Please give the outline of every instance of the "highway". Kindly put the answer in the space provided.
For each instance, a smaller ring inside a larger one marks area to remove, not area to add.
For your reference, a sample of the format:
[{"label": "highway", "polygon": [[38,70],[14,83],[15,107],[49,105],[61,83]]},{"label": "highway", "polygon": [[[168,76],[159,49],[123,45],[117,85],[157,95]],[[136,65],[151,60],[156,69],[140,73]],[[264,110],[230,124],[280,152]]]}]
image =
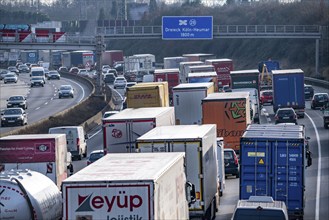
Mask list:
[{"label": "highway", "polygon": [[[10,84],[4,84],[3,81],[0,81],[0,109],[2,110],[6,108],[6,101],[10,96],[15,95],[24,95],[27,97],[28,109],[26,110],[29,124],[36,122],[42,119],[46,118],[71,107],[75,105],[85,99],[92,91],[86,86],[80,83],[62,77],[60,80],[46,80],[46,83],[44,87],[36,87],[30,88],[30,78],[29,74],[23,74],[23,73],[19,75],[17,84],[12,83]],[[73,99],[69,98],[65,98],[61,99],[58,98],[58,90],[60,86],[65,84],[71,84],[74,89],[74,93],[75,95]],[[10,131],[19,127],[0,127],[0,133]]]},{"label": "highway", "polygon": [[[306,187],[305,196],[305,212],[304,219],[308,220],[319,219],[323,219],[329,215],[329,211],[327,207],[329,203],[329,152],[329,129],[324,129],[322,119],[322,112],[319,110],[312,110],[310,107],[310,103],[309,99],[306,103],[306,111],[305,118],[298,119],[298,124],[304,124],[306,135],[311,138],[309,143],[313,158],[313,162],[312,166],[307,168],[305,174],[305,183]],[[239,179],[232,177],[228,177],[226,180],[226,188],[220,202],[219,210],[217,213],[216,220],[227,220],[231,219],[232,213],[239,197]],[[103,144],[101,127],[97,127],[94,131],[89,134],[89,138],[87,142],[88,146],[88,156],[92,150],[102,149]],[[274,123],[274,114],[272,105],[267,105],[262,107],[261,124],[270,123]],[[79,161],[74,161],[74,168],[76,172],[86,166],[86,159]],[[329,90],[317,87],[314,86],[315,92],[329,92]]]}]

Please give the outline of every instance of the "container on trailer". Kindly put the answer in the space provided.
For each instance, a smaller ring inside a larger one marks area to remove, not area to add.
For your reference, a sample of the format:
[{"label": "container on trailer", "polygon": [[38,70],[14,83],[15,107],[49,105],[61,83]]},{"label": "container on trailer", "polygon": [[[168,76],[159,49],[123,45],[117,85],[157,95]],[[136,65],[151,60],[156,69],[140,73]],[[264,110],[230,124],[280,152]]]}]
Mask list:
[{"label": "container on trailer", "polygon": [[129,219],[134,220],[145,219],[149,220],[164,219],[178,219],[185,220],[189,219],[187,195],[186,191],[186,176],[184,170],[184,153],[142,153],[138,154],[108,154],[72,176],[63,182],[63,219],[107,219],[118,220]]},{"label": "container on trailer", "polygon": [[164,57],[163,62],[164,60],[164,69],[179,68],[180,62],[187,62],[189,58],[180,56],[178,57]]},{"label": "container on trailer", "polygon": [[196,202],[189,207],[190,212],[190,216],[201,218],[212,219],[215,217],[218,205],[218,188],[217,155],[216,132],[216,125],[212,124],[205,125],[186,125],[166,126],[156,127],[137,139],[136,144],[137,150],[142,153],[149,152],[185,152],[186,179],[195,186]]},{"label": "container on trailer", "polygon": [[284,201],[287,206],[289,215],[299,218],[303,216],[304,210],[305,172],[306,163],[305,156],[306,152],[305,141],[305,136],[304,132],[296,131],[275,131],[266,129],[262,131],[250,130],[246,130],[241,139],[240,148],[240,199],[249,199],[250,196],[271,196],[275,200]]},{"label": "container on trailer", "polygon": [[155,127],[167,125],[174,125],[174,107],[150,107],[146,108],[128,108],[107,118],[102,120],[103,128],[103,138],[104,148],[105,152],[112,153],[118,153],[135,152],[135,143],[136,139],[147,132]]},{"label": "container on trailer", "polygon": [[189,67],[190,71],[190,73],[201,72],[214,72],[215,70],[214,66],[210,65],[194,65],[196,66],[191,66]]},{"label": "container on trailer", "polygon": [[188,74],[190,71],[189,67],[192,66],[197,65],[201,65],[205,63],[201,61],[189,61],[187,62],[181,62],[179,66],[180,78],[180,82],[182,83],[186,83],[187,81]]},{"label": "container on trailer", "polygon": [[230,59],[224,58],[222,59],[207,59],[205,62],[205,64],[209,64],[213,65],[217,74],[219,88],[221,88],[226,85],[231,85],[231,81],[230,72],[234,70],[233,65],[233,61]]},{"label": "container on trailer", "polygon": [[197,83],[212,82],[214,84],[214,88],[215,92],[218,92],[218,89],[217,76],[216,72],[195,72],[191,73],[188,73],[188,83]]},{"label": "container on trailer", "polygon": [[209,94],[214,92],[214,83],[183,83],[173,88],[173,102],[175,113],[176,125],[202,124],[202,108],[201,104],[203,99]]},{"label": "container on trailer", "polygon": [[253,69],[249,70],[230,71],[231,81],[231,87],[232,89],[249,88],[255,88],[259,93],[259,86],[260,74],[258,70],[256,69]]},{"label": "container on trailer", "polygon": [[164,81],[168,82],[169,96],[170,101],[172,98],[173,91],[172,91],[175,86],[179,85],[180,81],[179,80],[179,70],[178,68],[175,68],[171,69],[155,69],[154,74],[154,81],[157,82],[164,82]]},{"label": "container on trailer", "polygon": [[114,64],[117,62],[123,62],[124,60],[124,55],[122,50],[107,50],[102,53],[102,65],[111,65],[109,66],[114,67]]},{"label": "container on trailer", "polygon": [[200,61],[205,62],[205,60],[210,59],[216,59],[216,56],[214,54],[202,53],[194,53],[190,54],[184,54],[181,56],[189,58],[188,59],[188,61]]}]

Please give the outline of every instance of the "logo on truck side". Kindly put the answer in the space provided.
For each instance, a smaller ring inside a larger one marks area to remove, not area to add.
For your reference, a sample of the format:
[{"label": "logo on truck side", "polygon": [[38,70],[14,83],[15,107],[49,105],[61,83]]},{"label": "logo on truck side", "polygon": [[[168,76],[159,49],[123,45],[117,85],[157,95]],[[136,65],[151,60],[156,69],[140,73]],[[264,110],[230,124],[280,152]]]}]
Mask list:
[{"label": "logo on truck side", "polygon": [[119,209],[127,209],[126,211],[134,212],[134,209],[141,207],[143,203],[143,199],[138,195],[125,195],[126,191],[119,191],[119,195],[109,195],[111,196],[101,195],[93,196],[93,193],[89,195],[85,196],[78,194],[78,207],[75,212],[96,211],[94,210],[105,208],[107,212],[111,212],[113,208],[117,207]]},{"label": "logo on truck side", "polygon": [[238,101],[236,102],[226,103],[225,106],[225,114],[228,119],[232,118],[232,119],[236,120],[237,119],[242,119],[242,121],[237,121],[237,123],[241,123],[245,121],[245,115],[246,111],[245,102],[243,101]]},{"label": "logo on truck side", "polygon": [[112,132],[112,137],[117,138],[121,138],[122,136],[122,131],[117,129],[113,129]]}]

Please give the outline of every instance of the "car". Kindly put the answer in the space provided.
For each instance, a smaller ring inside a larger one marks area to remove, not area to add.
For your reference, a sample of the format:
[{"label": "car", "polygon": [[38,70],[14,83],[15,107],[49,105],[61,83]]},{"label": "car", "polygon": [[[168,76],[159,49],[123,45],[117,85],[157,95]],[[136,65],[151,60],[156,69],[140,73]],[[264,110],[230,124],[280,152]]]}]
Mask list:
[{"label": "car", "polygon": [[54,70],[50,70],[52,71],[49,71],[48,76],[48,80],[52,79],[56,79],[60,80],[60,73],[59,75],[58,71]]},{"label": "car", "polygon": [[67,67],[63,66],[62,66],[60,67],[59,67],[58,71],[60,74],[65,73],[69,73],[69,71]]},{"label": "car", "polygon": [[322,108],[329,102],[329,98],[328,93],[315,93],[313,96],[311,103],[311,109]]},{"label": "car", "polygon": [[11,72],[16,73],[17,76],[19,74],[19,70],[15,67],[17,66],[9,66],[7,69]]},{"label": "car", "polygon": [[69,73],[74,74],[78,74],[79,70],[79,68],[77,67],[72,67],[71,69],[70,67]]},{"label": "car", "polygon": [[231,219],[234,220],[257,219],[266,220],[287,220],[289,219],[287,207],[284,201],[275,201],[272,197],[268,196],[251,196],[246,200],[238,200],[238,202],[234,209],[234,211]]},{"label": "car", "polygon": [[119,113],[119,111],[106,111],[103,115],[103,119],[115,114]]},{"label": "car", "polygon": [[114,88],[114,89],[121,88],[126,88],[127,81],[126,80],[123,76],[120,76],[116,77],[113,84]]},{"label": "car", "polygon": [[273,91],[271,90],[264,90],[260,92],[260,104],[263,105],[266,103],[273,104]]},{"label": "car", "polygon": [[232,92],[232,90],[229,85],[224,85],[222,89],[222,92]]},{"label": "car", "polygon": [[30,69],[30,70],[35,67],[41,67],[39,65],[35,63],[31,63],[29,67]]},{"label": "car", "polygon": [[102,73],[106,73],[107,71],[108,70],[112,68],[108,65],[103,65],[102,68]]},{"label": "car", "polygon": [[91,152],[89,156],[87,161],[87,165],[88,165],[96,161],[104,156],[104,150],[95,150]]},{"label": "car", "polygon": [[104,82],[107,84],[113,84],[115,80],[116,77],[115,76],[113,73],[108,73],[104,75]]},{"label": "car", "polygon": [[312,98],[314,94],[314,88],[310,85],[304,85],[304,90],[305,100],[312,99]]},{"label": "car", "polygon": [[18,107],[19,107],[25,110],[26,108],[27,110],[27,104],[26,97],[25,97],[21,95],[16,95],[14,96],[10,96],[7,100],[7,108]]},{"label": "car", "polygon": [[10,71],[6,69],[0,69],[0,80],[3,80],[6,74],[10,73]]},{"label": "car", "polygon": [[127,82],[126,87],[129,88],[127,87],[131,87],[138,84],[136,83],[138,82]]},{"label": "car", "polygon": [[63,98],[64,97],[69,97],[74,98],[74,90],[72,86],[70,85],[61,85],[58,91],[58,95],[59,99]]},{"label": "car", "polygon": [[230,148],[224,148],[224,156],[225,174],[225,178],[230,175],[234,176],[237,178],[239,178],[240,174],[240,167],[238,158],[234,150]]},{"label": "car", "polygon": [[18,79],[16,74],[12,72],[8,73],[4,76],[4,81],[5,85],[7,83],[17,83]]},{"label": "car", "polygon": [[39,86],[44,87],[45,82],[43,77],[41,76],[35,76],[31,78],[30,81],[30,86],[32,87]]},{"label": "car", "polygon": [[77,74],[81,76],[88,76],[89,74],[87,70],[88,69],[79,69],[79,70]]},{"label": "car", "polygon": [[8,108],[4,110],[3,111],[1,114],[1,126],[4,127],[10,125],[21,125],[23,126],[27,124],[27,115],[25,111],[21,108]]},{"label": "car", "polygon": [[260,87],[260,91],[267,90],[273,90],[272,85],[261,85]]},{"label": "car", "polygon": [[274,117],[275,121],[275,124],[284,123],[295,123],[297,126],[297,115],[294,110],[293,108],[279,108],[276,113]]},{"label": "car", "polygon": [[109,69],[105,72],[108,73],[113,73],[115,76],[116,78],[118,75],[116,69]]},{"label": "car", "polygon": [[30,72],[30,68],[25,64],[20,64],[17,69],[19,69],[17,70],[21,73],[29,73]]},{"label": "car", "polygon": [[44,68],[45,78],[48,78],[49,72],[50,72],[48,68]]}]

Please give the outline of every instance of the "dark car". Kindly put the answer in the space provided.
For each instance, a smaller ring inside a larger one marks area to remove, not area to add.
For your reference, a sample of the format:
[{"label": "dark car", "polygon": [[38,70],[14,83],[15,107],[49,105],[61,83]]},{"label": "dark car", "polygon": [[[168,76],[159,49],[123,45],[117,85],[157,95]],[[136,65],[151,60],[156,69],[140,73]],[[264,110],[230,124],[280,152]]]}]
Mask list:
[{"label": "dark car", "polygon": [[58,71],[54,70],[50,70],[52,71],[49,71],[48,76],[48,80],[53,79],[61,80],[60,79],[60,73],[59,75]]},{"label": "dark car", "polygon": [[14,95],[16,96],[11,96],[7,101],[7,108],[18,107],[19,107],[25,110],[26,108],[27,110],[27,102],[25,97],[21,95]]},{"label": "dark car", "polygon": [[15,67],[17,66],[9,66],[7,69],[11,72],[12,72],[18,75],[19,74],[19,70]]},{"label": "dark car", "polygon": [[6,74],[10,73],[10,71],[6,69],[0,69],[0,80],[3,80],[4,79]]},{"label": "dark car", "polygon": [[34,87],[39,86],[44,87],[44,78],[41,76],[34,76],[36,77],[32,77],[30,81],[31,81],[31,87]]},{"label": "dark car", "polygon": [[29,73],[30,72],[30,68],[25,64],[20,64],[17,69],[18,69],[20,73]]},{"label": "dark car", "polygon": [[293,108],[279,108],[276,113],[275,116],[275,124],[282,123],[295,123],[297,126],[297,115],[294,110]]},{"label": "dark car", "polygon": [[74,96],[74,90],[72,86],[70,85],[61,85],[58,91],[59,100],[60,99],[64,97],[69,97],[73,98]]},{"label": "dark car", "polygon": [[108,73],[104,75],[104,82],[107,84],[113,84],[116,78],[114,74],[115,73]]},{"label": "dark car", "polygon": [[328,93],[315,93],[313,96],[311,103],[311,109],[322,108],[329,102],[329,98]]},{"label": "dark car", "polygon": [[304,85],[304,91],[305,99],[308,100],[306,99],[311,99],[313,97],[314,93],[314,88],[310,85]]},{"label": "dark car", "polygon": [[104,151],[102,150],[96,150],[91,152],[89,158],[88,156],[87,165],[88,165],[98,160],[99,159],[104,156]]},{"label": "dark car", "polygon": [[266,103],[272,104],[273,102],[273,91],[271,90],[264,90],[260,92],[260,104],[262,104],[262,105]]},{"label": "dark car", "polygon": [[25,112],[22,108],[7,108],[9,109],[5,109],[1,114],[1,126],[4,127],[10,125],[22,125],[22,126],[27,124],[27,116]]},{"label": "dark car", "polygon": [[72,67],[69,71],[69,73],[74,74],[78,74],[79,70],[79,68],[77,67]]},{"label": "dark car", "polygon": [[229,175],[236,176],[236,178],[239,178],[240,169],[239,165],[239,161],[237,156],[234,150],[229,148],[224,148],[224,155],[225,173],[225,177],[227,177]]},{"label": "dark car", "polygon": [[59,68],[58,71],[60,74],[65,73],[69,73],[69,70],[67,69],[68,68],[63,66]]}]

